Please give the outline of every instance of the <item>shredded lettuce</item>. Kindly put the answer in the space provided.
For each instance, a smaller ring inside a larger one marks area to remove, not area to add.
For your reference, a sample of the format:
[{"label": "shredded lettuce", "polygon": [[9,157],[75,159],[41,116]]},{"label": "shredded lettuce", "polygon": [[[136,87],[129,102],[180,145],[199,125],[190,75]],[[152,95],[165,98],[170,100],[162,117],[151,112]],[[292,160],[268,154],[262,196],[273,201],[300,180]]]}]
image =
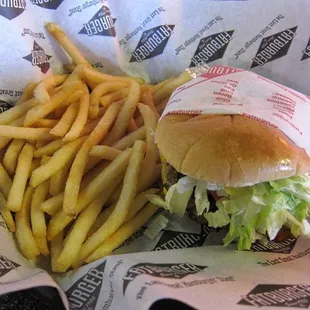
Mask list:
[{"label": "shredded lettuce", "polygon": [[149,238],[153,240],[155,239],[160,232],[162,230],[168,225],[169,221],[167,218],[160,214],[153,220],[145,231],[144,234]]},{"label": "shredded lettuce", "polygon": [[310,177],[306,176],[294,176],[294,177],[268,182],[261,183],[251,186],[235,188],[229,188],[219,189],[216,193],[222,197],[216,204],[218,210],[214,212],[210,212],[210,204],[207,193],[208,185],[206,182],[196,180],[189,177],[182,177],[177,183],[170,187],[166,195],[165,199],[155,195],[149,195],[149,199],[154,203],[180,216],[184,215],[190,198],[194,195],[197,215],[203,215],[210,227],[221,227],[229,225],[229,230],[224,240],[224,245],[228,245],[235,240],[238,240],[238,250],[246,250],[251,248],[252,243],[259,239],[266,241],[266,234],[271,241],[276,237],[279,231],[284,225],[290,228],[293,236],[305,235],[310,237],[310,224],[307,219],[310,214]]}]

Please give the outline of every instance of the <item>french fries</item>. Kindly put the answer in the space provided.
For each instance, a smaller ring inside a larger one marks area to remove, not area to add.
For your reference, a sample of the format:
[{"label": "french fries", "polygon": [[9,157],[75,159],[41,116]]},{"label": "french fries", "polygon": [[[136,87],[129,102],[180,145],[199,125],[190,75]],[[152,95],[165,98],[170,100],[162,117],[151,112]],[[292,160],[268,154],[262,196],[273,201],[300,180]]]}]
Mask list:
[{"label": "french fries", "polygon": [[149,203],[146,207],[139,212],[131,221],[125,223],[113,234],[107,239],[105,243],[101,244],[86,260],[87,263],[89,263],[113,253],[111,252],[115,249],[144,225],[156,212],[159,208],[158,206],[151,203]]},{"label": "french fries", "polygon": [[31,230],[29,216],[32,196],[34,189],[30,187],[28,187],[25,192],[23,199],[22,205],[20,209],[16,214],[15,223],[16,221],[16,230],[15,235],[21,251],[26,258],[30,259],[34,258],[40,254],[40,250],[37,245]]},{"label": "french fries", "polygon": [[16,230],[15,222],[14,221],[11,211],[6,208],[6,200],[4,195],[0,192],[0,213],[7,225],[7,226],[11,232],[15,232]]},{"label": "french fries", "polygon": [[6,208],[12,211],[18,211],[21,209],[25,190],[30,172],[32,160],[33,159],[34,147],[27,143],[23,148],[19,156],[16,170],[10,191],[7,199],[7,203]]},{"label": "french fries", "polygon": [[134,81],[131,81],[129,88],[129,93],[125,103],[120,112],[115,122],[115,123],[106,139],[104,140],[104,144],[109,145],[111,145],[121,138],[122,138],[125,133],[129,123],[134,114],[138,101],[140,94],[140,87],[138,83]]},{"label": "french fries", "polygon": [[80,136],[83,129],[84,129],[87,122],[88,110],[89,110],[90,100],[89,94],[85,94],[80,98],[79,105],[79,110],[78,108],[77,116],[72,125],[70,130],[67,133],[63,139],[64,142],[71,141],[76,139]]},{"label": "french fries", "polygon": [[69,161],[73,159],[76,152],[81,145],[85,141],[86,137],[83,137],[66,144],[56,151],[49,161],[33,171],[31,176],[30,183],[31,187],[36,187],[44,181],[46,180],[56,173],[66,165]]},{"label": "french fries", "polygon": [[55,136],[62,137],[66,135],[74,121],[76,117],[77,113],[77,111],[76,106],[77,102],[72,102],[68,107],[66,111],[62,116],[58,123],[55,126],[55,127],[50,130],[50,134],[54,135]]},{"label": "french fries", "polygon": [[115,232],[124,222],[129,211],[136,194],[138,181],[140,173],[141,165],[144,156],[145,150],[145,146],[144,142],[137,140],[134,145],[127,170],[124,178],[123,187],[120,197],[113,211],[107,220],[83,245],[75,263],[75,265],[81,265],[93,251]]},{"label": "french fries", "polygon": [[25,102],[29,100],[33,97],[35,88],[37,87],[37,83],[31,82],[29,82],[25,87],[23,90],[23,93],[17,101],[16,100],[15,106],[20,105],[20,104]]},{"label": "french fries", "polygon": [[107,146],[101,145],[96,145],[98,146],[93,146],[89,153],[90,156],[98,157],[99,158],[109,160],[111,161],[115,159],[121,152],[120,150]]},{"label": "french fries", "polygon": [[188,72],[155,85],[146,85],[143,79],[136,77],[114,76],[100,72],[93,68],[67,35],[54,23],[48,23],[46,27],[71,58],[70,74],[54,74],[37,83],[31,82],[24,87],[24,93],[17,101],[15,106],[0,114],[0,213],[10,230],[14,232],[21,252],[25,257],[31,259],[41,255],[50,256],[53,272],[64,272],[71,267],[76,268],[84,263],[108,255],[149,219],[158,208],[148,203],[146,194],[155,194],[160,190],[152,187],[159,180],[161,167],[154,137],[157,122],[173,90],[189,79]]},{"label": "french fries", "polygon": [[120,108],[119,104],[112,104],[108,109],[95,128],[83,144],[81,148],[77,154],[75,159],[72,165],[66,185],[65,190],[64,202],[63,208],[66,214],[70,215],[75,216],[77,212],[77,200],[81,181],[84,169],[85,168],[89,151],[92,147],[100,142],[104,137],[112,125],[119,112]]}]

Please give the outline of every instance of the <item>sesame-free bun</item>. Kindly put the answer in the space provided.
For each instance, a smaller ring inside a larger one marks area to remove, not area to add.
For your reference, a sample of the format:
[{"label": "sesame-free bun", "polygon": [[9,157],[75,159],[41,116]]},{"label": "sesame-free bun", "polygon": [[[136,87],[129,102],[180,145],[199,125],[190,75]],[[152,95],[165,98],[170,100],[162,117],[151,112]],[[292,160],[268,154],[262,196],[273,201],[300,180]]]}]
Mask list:
[{"label": "sesame-free bun", "polygon": [[232,187],[252,185],[257,183],[290,177],[296,175],[302,175],[310,172],[310,159],[304,150],[298,147],[285,135],[279,130],[250,118],[238,115],[172,115],[166,116],[160,120],[156,132],[156,138],[159,149],[165,160],[181,173],[197,179],[207,181],[210,185]]}]

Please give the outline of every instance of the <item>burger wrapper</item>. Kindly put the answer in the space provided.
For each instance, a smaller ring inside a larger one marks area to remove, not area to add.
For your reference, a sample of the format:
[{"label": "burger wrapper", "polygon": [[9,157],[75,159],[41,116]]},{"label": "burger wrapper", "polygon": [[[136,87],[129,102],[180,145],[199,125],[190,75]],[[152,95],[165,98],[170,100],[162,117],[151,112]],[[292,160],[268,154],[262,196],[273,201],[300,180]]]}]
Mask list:
[{"label": "burger wrapper", "polygon": [[[44,28],[46,22],[53,21],[59,24],[73,40],[93,66],[107,73],[140,76],[153,83],[179,74],[186,68],[194,68],[202,64],[211,67],[217,65],[249,70],[309,96],[310,48],[310,36],[308,24],[310,5],[307,0],[285,1],[190,1],[140,1],[135,4],[131,1],[18,0],[4,0],[0,2],[1,40],[0,89],[1,111],[9,108],[21,94],[23,86],[30,81],[38,81],[54,73],[62,72],[64,64],[71,61]],[[13,236],[0,218],[0,294],[36,287],[47,296],[57,291],[65,309],[161,309],[167,306],[185,309],[251,309],[258,307],[283,309],[288,308],[308,308],[310,304],[309,258],[310,250],[310,240],[303,238],[290,238],[281,242],[270,242],[265,245],[257,243],[252,245],[251,251],[235,251],[235,243],[228,247],[221,246],[226,230],[217,230],[197,223],[186,217],[180,218],[163,211],[163,215],[170,220],[168,226],[152,240],[144,234],[147,224],[126,241],[110,256],[61,275],[52,274],[48,257],[27,261],[19,252]],[[307,114],[296,121],[301,126],[307,123]],[[308,145],[298,140],[301,146],[308,150]],[[309,131],[303,128],[305,137],[309,137]]]}]

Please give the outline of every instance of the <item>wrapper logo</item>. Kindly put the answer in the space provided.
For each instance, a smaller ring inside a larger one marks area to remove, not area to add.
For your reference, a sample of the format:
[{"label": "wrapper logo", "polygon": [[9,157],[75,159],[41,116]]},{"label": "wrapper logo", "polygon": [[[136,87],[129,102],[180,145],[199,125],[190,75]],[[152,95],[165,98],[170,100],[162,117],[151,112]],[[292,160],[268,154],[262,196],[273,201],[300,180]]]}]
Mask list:
[{"label": "wrapper logo", "polygon": [[251,68],[257,67],[258,66],[262,66],[267,63],[287,55],[288,52],[295,35],[296,35],[297,25],[296,27],[290,28],[263,39],[260,45],[255,57],[253,58],[253,62]]},{"label": "wrapper logo", "polygon": [[133,266],[128,270],[123,279],[123,294],[125,295],[126,290],[130,282],[134,280],[137,276],[144,275],[149,275],[153,277],[161,278],[176,279],[182,279],[188,275],[197,273],[203,270],[209,266],[203,266],[185,263],[167,264],[140,263]]},{"label": "wrapper logo", "polygon": [[73,284],[66,292],[67,297],[70,305],[70,309],[90,310],[94,310],[96,306],[97,302],[103,282],[103,278],[106,261],[103,262],[103,263],[94,268],[89,269],[87,273]]},{"label": "wrapper logo", "polygon": [[9,20],[11,20],[23,13],[26,7],[26,1],[24,0],[1,0],[0,3],[0,15],[4,17]]},{"label": "wrapper logo", "polygon": [[306,47],[303,51],[303,55],[301,59],[301,61],[310,58],[310,37]]},{"label": "wrapper logo", "polygon": [[34,40],[33,48],[30,54],[24,57],[22,57],[30,62],[31,62],[32,66],[36,66],[40,68],[42,73],[44,73],[44,74],[49,70],[50,66],[49,60],[52,56],[46,54],[43,48],[35,41]]},{"label": "wrapper logo", "polygon": [[168,231],[164,231],[158,242],[153,250],[154,251],[166,250],[175,249],[189,248],[202,246],[208,234],[215,230],[214,228],[211,228],[206,225],[203,225],[202,232],[201,234],[193,233],[182,232]]},{"label": "wrapper logo", "polygon": [[11,108],[12,106],[8,103],[6,101],[0,100],[0,113],[1,113]]},{"label": "wrapper logo", "polygon": [[200,65],[209,63],[215,60],[220,59],[223,57],[226,50],[228,46],[230,41],[231,41],[234,30],[226,31],[214,34],[201,39],[196,50],[194,55],[191,59],[190,67],[198,66]]},{"label": "wrapper logo", "polygon": [[173,32],[175,25],[161,25],[143,32],[136,48],[131,54],[132,56],[129,62],[140,62],[144,60],[152,58],[158,55],[162,54]]},{"label": "wrapper logo", "polygon": [[292,238],[285,241],[279,242],[277,242],[271,241],[266,244],[262,244],[258,242],[254,243],[250,249],[256,252],[263,252],[282,253],[287,254],[291,253],[291,252],[295,246],[297,240],[296,238]]},{"label": "wrapper logo", "polygon": [[12,270],[15,269],[20,266],[20,265],[16,263],[4,256],[0,255],[0,277],[4,276],[6,274]]},{"label": "wrapper logo", "polygon": [[33,5],[36,5],[43,8],[47,9],[51,9],[56,10],[59,6],[64,0],[30,0]]},{"label": "wrapper logo", "polygon": [[293,285],[264,284],[258,285],[250,292],[239,301],[238,304],[251,306],[258,307],[277,307],[308,308],[310,304],[310,285],[302,285],[304,284]]},{"label": "wrapper logo", "polygon": [[114,24],[116,20],[115,18],[112,18],[109,7],[103,6],[102,7],[98,12],[93,16],[91,20],[84,24],[84,26],[79,33],[80,34],[86,34],[89,36],[97,35],[104,36],[108,36],[115,37],[116,35]]}]

